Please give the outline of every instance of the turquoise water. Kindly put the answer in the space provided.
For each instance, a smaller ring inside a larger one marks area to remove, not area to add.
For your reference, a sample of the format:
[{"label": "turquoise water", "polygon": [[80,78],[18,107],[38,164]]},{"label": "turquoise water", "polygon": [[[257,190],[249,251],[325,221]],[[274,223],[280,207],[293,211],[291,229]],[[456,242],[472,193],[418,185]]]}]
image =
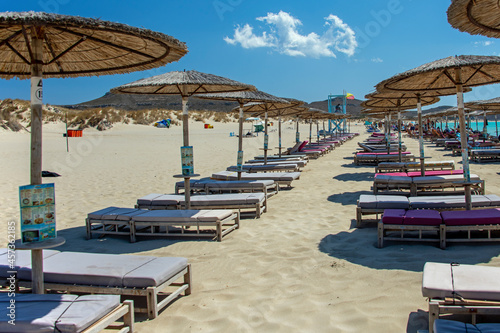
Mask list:
[{"label": "turquoise water", "polygon": [[[488,134],[493,136],[497,136],[496,126],[494,120],[488,120],[487,129]],[[482,132],[483,128],[483,121],[478,119],[477,124],[477,130],[481,132]],[[469,125],[470,128],[474,131],[476,131],[476,121],[472,120]],[[454,126],[454,122],[449,121],[448,124],[449,128],[453,128]],[[500,118],[498,122],[498,127],[499,133],[500,135]],[[437,124],[438,127],[442,125],[439,121]],[[443,128],[444,130],[445,123],[444,121],[443,124]],[[457,122],[457,127],[458,125],[458,120]]]}]

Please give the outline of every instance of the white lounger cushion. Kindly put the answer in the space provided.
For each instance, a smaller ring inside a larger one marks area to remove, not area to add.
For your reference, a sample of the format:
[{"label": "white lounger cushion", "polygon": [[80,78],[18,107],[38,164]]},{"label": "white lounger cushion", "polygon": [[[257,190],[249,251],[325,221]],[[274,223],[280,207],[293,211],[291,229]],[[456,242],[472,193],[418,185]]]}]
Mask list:
[{"label": "white lounger cushion", "polygon": [[[15,261],[14,270],[18,270],[24,267],[31,267],[31,251],[21,250],[15,250]],[[1,249],[6,251],[0,255],[0,277],[8,277],[11,275],[6,272],[11,271],[8,260],[7,249]],[[60,252],[56,250],[47,249],[43,251],[43,256],[44,260]]]},{"label": "white lounger cushion", "polygon": [[[417,177],[413,177],[413,183],[418,184],[424,184],[441,183],[446,182],[463,181],[465,177],[461,174],[456,174],[458,175],[449,175],[433,176]],[[470,174],[470,177],[471,181],[481,180],[479,176],[474,174]]]},{"label": "white lounger cushion", "polygon": [[232,215],[232,210],[145,210],[144,214],[137,215],[132,219],[136,222],[216,222],[224,219]]},{"label": "white lounger cushion", "polygon": [[[157,286],[167,280],[167,279],[187,266],[187,259],[180,257],[162,257],[127,255],[103,254],[76,252],[60,252],[44,260],[44,278],[46,283],[55,283],[121,287],[133,287],[142,288],[152,286]],[[31,280],[31,265],[18,269],[18,278],[22,280]]]},{"label": "white lounger cushion", "polygon": [[121,208],[112,206],[88,214],[88,217],[94,219],[118,220],[119,221],[129,221],[133,216],[144,213],[142,212],[144,211],[133,208]]},{"label": "white lounger cushion", "polygon": [[[470,265],[463,264],[455,266],[449,264],[428,262],[424,266],[422,284],[422,295],[425,297],[443,299],[447,297],[453,297],[453,291],[463,298],[477,300],[483,300],[500,301],[500,267],[494,267]],[[453,282],[452,279],[452,270],[453,272]]]},{"label": "white lounger cushion", "polygon": [[434,323],[434,333],[496,333],[500,332],[500,323],[482,323],[474,325],[457,321],[441,319],[437,319]]},{"label": "white lounger cushion", "polygon": [[412,177],[404,176],[397,176],[382,174],[377,174],[375,178],[375,182],[378,183],[389,183],[406,184],[410,185],[412,182]]},{"label": "white lounger cushion", "polygon": [[[410,205],[413,209],[418,209],[423,208],[427,209],[438,208],[444,209],[445,208],[465,208],[465,195],[454,195],[452,196],[436,196],[410,197],[408,198]],[[471,195],[472,207],[479,207],[496,206],[500,204],[500,197],[493,195]]]},{"label": "white lounger cushion", "polygon": [[6,292],[0,295],[1,318],[0,321],[0,332],[18,332],[27,333],[54,332],[73,333],[80,332],[85,329],[111,311],[120,304],[120,295],[87,295],[81,296],[62,294],[46,294],[42,295],[32,294],[16,294],[15,299],[16,312],[15,325],[8,324],[7,310],[10,300]]},{"label": "white lounger cushion", "polygon": [[[271,173],[249,173],[241,172],[241,179],[263,180],[286,181],[291,181],[295,180],[299,178],[301,173],[299,172],[285,172],[279,173],[281,172]],[[212,174],[212,179],[226,180],[237,179],[239,173],[231,171],[222,171],[217,173]]]},{"label": "white lounger cushion", "polygon": [[367,209],[409,209],[409,202],[407,196],[387,195],[360,195],[359,200],[359,207]]},{"label": "white lounger cushion", "polygon": [[[190,180],[191,188],[204,188],[207,186],[212,189],[217,188],[222,188],[220,189],[229,188],[261,188],[273,185],[274,184],[274,180],[256,180],[224,181],[209,179],[204,180]],[[184,187],[184,181],[175,183],[179,187]]]},{"label": "white lounger cushion", "polygon": [[[221,205],[226,204],[238,205],[239,204],[255,204],[265,201],[265,193],[232,193],[230,194],[197,195],[190,196],[191,207],[192,206]],[[176,195],[165,194],[156,196],[150,195],[138,199],[137,204],[143,206],[165,206],[183,204],[185,199],[185,195]]]}]

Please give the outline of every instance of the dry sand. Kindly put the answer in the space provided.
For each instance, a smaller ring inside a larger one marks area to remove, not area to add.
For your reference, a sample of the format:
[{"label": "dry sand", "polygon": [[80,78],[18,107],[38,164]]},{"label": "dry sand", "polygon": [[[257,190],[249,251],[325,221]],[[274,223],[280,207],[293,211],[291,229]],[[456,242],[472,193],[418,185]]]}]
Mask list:
[{"label": "dry sand", "polygon": [[[437,261],[500,266],[500,244],[450,244],[445,251],[429,244],[389,243],[382,249],[376,249],[376,230],[373,224],[359,229],[355,228],[355,204],[360,194],[370,193],[374,167],[352,165],[352,154],[359,142],[368,136],[362,125],[352,126],[353,131],[361,131],[362,135],[348,142],[322,158],[311,161],[291,190],[282,192],[270,200],[268,212],[258,220],[248,219],[242,221],[242,227],[230,234],[219,243],[205,240],[141,239],[132,245],[127,238],[114,237],[86,240],[84,222],[87,213],[110,205],[132,207],[138,197],[154,192],[173,193],[176,174],[180,171],[181,126],[163,129],[137,125],[118,125],[107,131],[85,130],[82,138],[70,138],[70,153],[66,152],[63,124],[48,124],[44,126],[43,169],[58,172],[62,177],[44,178],[44,182],[55,182],[56,192],[58,233],[68,240],[59,250],[105,253],[187,257],[193,266],[193,294],[174,302],[153,321],[138,315],[137,332],[411,332],[427,327],[426,301],[421,294],[421,273],[425,261]],[[0,140],[2,199],[0,219],[5,222],[19,220],[18,186],[29,183],[29,134],[2,131]],[[194,150],[195,171],[205,177],[236,163],[237,138],[228,134],[237,131],[237,123],[215,123],[215,129],[203,129],[202,123],[191,122],[191,137]],[[472,163],[472,171],[486,179],[486,192],[499,194],[498,163],[480,165]],[[263,139],[261,135],[255,138],[244,138],[245,160],[261,153]],[[426,154],[437,160],[461,159],[427,144]],[[292,124],[285,124],[283,143],[291,145],[296,137]],[[418,153],[417,140],[405,139],[410,151]],[[277,133],[272,131],[270,147],[277,147]],[[307,125],[301,125],[301,135],[304,140],[309,130]],[[0,238],[5,245],[7,233],[3,231]]]}]

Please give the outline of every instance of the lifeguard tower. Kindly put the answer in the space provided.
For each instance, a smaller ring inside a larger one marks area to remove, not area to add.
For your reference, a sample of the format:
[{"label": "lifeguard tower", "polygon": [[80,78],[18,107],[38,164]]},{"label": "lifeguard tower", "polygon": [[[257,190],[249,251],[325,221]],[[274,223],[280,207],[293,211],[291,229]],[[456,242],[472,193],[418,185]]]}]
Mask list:
[{"label": "lifeguard tower", "polygon": [[[342,95],[328,95],[328,113],[346,114],[347,98],[348,95],[344,90]],[[347,132],[347,123],[345,117],[340,119],[333,119],[329,121],[329,133],[335,132],[339,133],[340,132]],[[351,96],[353,95],[349,94]]]}]

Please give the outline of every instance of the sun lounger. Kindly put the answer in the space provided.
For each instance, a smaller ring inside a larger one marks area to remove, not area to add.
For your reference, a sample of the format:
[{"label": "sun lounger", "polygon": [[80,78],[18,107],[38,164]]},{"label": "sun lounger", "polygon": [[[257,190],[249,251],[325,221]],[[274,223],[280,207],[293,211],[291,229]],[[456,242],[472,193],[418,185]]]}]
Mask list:
[{"label": "sun lounger", "polygon": [[[300,179],[300,172],[282,173],[249,173],[241,172],[241,180],[272,180],[276,182],[280,185],[284,185],[290,187],[293,181]],[[230,171],[220,171],[222,172],[213,173],[211,178],[217,180],[228,180],[232,181],[234,180],[238,180],[238,173]]]},{"label": "sun lounger", "polygon": [[470,151],[471,160],[481,163],[481,162],[485,162],[496,161],[500,160],[500,149],[475,149]]},{"label": "sun lounger", "polygon": [[[375,173],[399,172],[420,171],[420,162],[382,162],[377,165],[375,169]],[[424,161],[424,167],[426,171],[433,170],[455,170],[455,162],[451,160],[449,161]]]},{"label": "sun lounger", "polygon": [[[288,159],[273,159],[268,161],[267,163],[268,165],[281,164],[295,164],[300,168],[302,168],[306,166],[308,162],[309,161],[304,159],[298,158],[294,158],[292,157]],[[245,162],[245,164],[256,165],[263,165],[263,160],[250,160]]]},{"label": "sun lounger", "polygon": [[[363,222],[379,221],[378,215],[383,213],[385,209],[403,209],[407,210],[416,209],[433,209],[441,211],[448,210],[465,210],[465,195],[425,196],[409,197],[398,195],[360,195],[357,203],[356,212],[357,227]],[[486,195],[471,195],[472,205],[473,209],[500,207],[500,196],[492,194]],[[376,215],[375,220],[362,220],[365,215]]]},{"label": "sun lounger", "polygon": [[[8,293],[0,293],[0,300],[1,314],[0,319],[0,332],[21,332],[28,333],[41,332],[82,333],[100,332],[105,328],[111,325],[116,326],[118,319],[123,318],[120,332],[134,332],[134,309],[132,301],[126,301],[121,305],[119,295],[88,295],[48,294],[19,294],[9,297]],[[15,300],[14,325],[9,323],[11,300]]]},{"label": "sun lounger", "polygon": [[[387,148],[385,145],[379,144],[369,144],[358,142],[358,146],[362,148],[365,152],[383,152],[383,151],[387,152]],[[397,144],[391,144],[390,149],[390,151],[398,151],[399,149],[399,145]],[[407,147],[404,145],[402,145],[402,151],[406,151]]]},{"label": "sun lounger", "polygon": [[[500,230],[500,208],[482,208],[484,209],[453,211],[442,211],[423,209],[414,210],[388,209],[384,211],[382,219],[378,224],[378,241],[379,247],[383,247],[384,240],[401,240],[434,241],[439,242],[442,249],[446,249],[446,242],[483,242],[500,241],[500,237],[491,233]],[[418,238],[406,237],[406,231],[418,231]],[[423,231],[437,231],[437,237],[434,233],[431,238],[423,236]],[[397,231],[400,235],[396,237],[387,235],[387,231]],[[465,238],[460,234],[466,232]]]},{"label": "sun lounger", "polygon": [[[399,161],[399,153],[395,152],[389,154],[385,153],[363,153],[359,152],[354,155],[354,163],[357,165],[363,164],[364,165],[377,165],[382,162],[395,162]],[[406,162],[414,160],[414,155],[409,152],[402,152],[402,161]]]},{"label": "sun lounger", "polygon": [[[279,189],[279,185],[272,180],[241,180],[225,181],[210,179],[204,179],[196,180],[192,179],[190,182],[191,191],[207,194],[235,192],[261,192],[265,194],[267,198],[268,198],[278,193]],[[175,194],[180,194],[185,185],[184,181],[180,181],[175,183]]]},{"label": "sun lounger", "polygon": [[[439,193],[444,194],[457,193],[463,191],[464,187],[464,184],[459,182],[463,181],[463,174],[439,175],[434,175],[422,177],[420,176],[405,176],[402,174],[394,174],[390,175],[386,174],[376,174],[373,185],[373,193],[377,194],[380,192],[400,192],[403,194],[412,196],[423,195],[427,195]],[[478,183],[471,186],[471,190],[473,194],[484,194],[484,181],[482,181],[478,175],[472,174],[470,176],[471,181],[477,181]],[[432,172],[436,173],[439,171],[434,171]]]},{"label": "sun lounger", "polygon": [[[451,332],[445,330],[441,332],[440,328],[453,327],[458,326],[447,323],[443,323],[439,318],[441,314],[468,314],[472,315],[472,322],[476,325],[476,316],[485,314],[496,315],[500,315],[500,285],[499,281],[500,271],[499,267],[484,266],[428,262],[424,265],[422,279],[422,295],[429,299],[429,333]],[[496,330],[485,330],[477,331],[471,330],[463,332],[498,332],[498,325]],[[459,330],[452,332],[462,332]]]},{"label": "sun lounger", "polygon": [[[282,155],[281,157],[278,155],[268,155],[267,157],[268,161],[273,160],[286,160],[290,159],[292,160],[299,159],[303,159],[307,160],[308,158],[306,154],[296,154],[292,156],[288,155]],[[260,160],[261,162],[262,163],[264,159],[264,155],[259,155],[254,157],[255,160]]]},{"label": "sun lounger", "polygon": [[[44,260],[43,264],[44,276],[44,286],[46,290],[59,291],[82,294],[107,294],[127,296],[138,296],[146,298],[146,307],[135,305],[135,312],[147,312],[150,319],[156,318],[159,311],[165,307],[183,293],[188,296],[191,292],[191,276],[190,265],[184,257],[164,257],[125,255],[76,252],[61,252],[53,250],[44,250]],[[5,279],[11,275],[7,272],[12,270],[17,271],[18,284],[22,287],[31,287],[31,256],[29,251],[16,251],[16,260],[14,269],[11,269],[5,250],[0,256],[0,277]],[[184,282],[177,282],[180,278]],[[3,285],[8,282],[2,281]]]},{"label": "sun lounger", "polygon": [[[262,164],[258,165],[254,164],[245,164],[241,166],[244,172],[252,173],[263,172],[296,172],[301,171],[297,164],[286,163],[288,164]],[[238,171],[238,166],[230,166],[225,170],[230,171]]]},{"label": "sun lounger", "polygon": [[210,237],[220,242],[225,235],[239,227],[239,214],[229,210],[148,210],[112,207],[108,207],[88,214],[86,221],[87,239],[91,239],[93,234],[102,235],[128,235],[130,238],[130,242],[135,242],[137,236],[168,237]]},{"label": "sun lounger", "polygon": [[[267,196],[263,193],[231,193],[227,194],[197,195],[190,196],[190,201],[191,209],[230,209],[238,210],[241,216],[254,216],[259,219],[261,214],[267,211]],[[185,196],[172,194],[161,194],[153,193],[140,198],[137,201],[136,209],[161,210],[172,209],[182,210],[186,209]]]}]

